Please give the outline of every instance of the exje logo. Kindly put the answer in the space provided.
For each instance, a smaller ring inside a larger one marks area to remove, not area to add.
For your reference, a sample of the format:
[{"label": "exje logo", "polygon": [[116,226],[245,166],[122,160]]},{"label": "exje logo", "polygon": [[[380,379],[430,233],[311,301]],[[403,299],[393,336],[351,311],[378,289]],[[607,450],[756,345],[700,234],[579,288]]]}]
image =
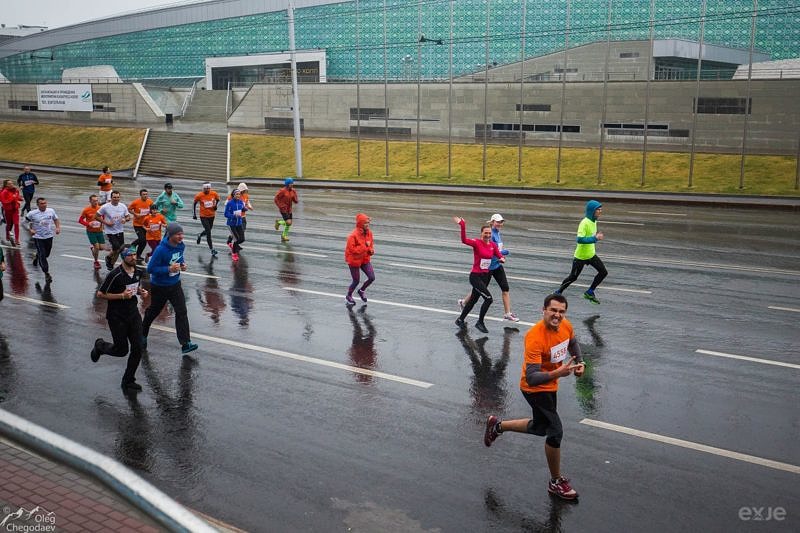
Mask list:
[{"label": "exje logo", "polygon": [[90,91],[86,91],[82,94],[81,94],[80,98],[85,101],[89,99],[91,97],[91,93]]},{"label": "exje logo", "polygon": [[741,507],[738,514],[741,521],[782,521],[786,519],[786,510],[782,507]]}]

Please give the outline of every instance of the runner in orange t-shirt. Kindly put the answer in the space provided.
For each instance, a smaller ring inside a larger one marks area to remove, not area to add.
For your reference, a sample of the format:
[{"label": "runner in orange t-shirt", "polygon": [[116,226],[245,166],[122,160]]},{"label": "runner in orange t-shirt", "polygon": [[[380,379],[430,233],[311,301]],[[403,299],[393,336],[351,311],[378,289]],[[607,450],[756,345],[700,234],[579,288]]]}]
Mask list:
[{"label": "runner in orange t-shirt", "polygon": [[136,246],[137,264],[144,264],[143,255],[146,245],[146,230],[143,222],[150,212],[150,207],[153,203],[153,200],[149,198],[149,194],[147,189],[140,189],[139,193],[140,197],[131,202],[128,207],[129,211],[133,217],[133,226],[138,238],[132,242],[130,246],[132,247]]},{"label": "runner in orange t-shirt", "polygon": [[568,304],[564,295],[552,294],[544,298],[543,319],[532,327],[526,335],[520,389],[532,409],[532,418],[501,421],[497,416],[492,415],[487,418],[483,442],[488,448],[501,433],[508,431],[545,436],[545,453],[551,477],[548,487],[549,493],[567,500],[575,500],[579,495],[560,473],[560,446],[563,435],[562,425],[557,410],[557,399],[558,379],[571,374],[580,377],[584,371],[580,348],[570,323],[565,317]]},{"label": "runner in orange t-shirt", "polygon": [[108,166],[103,167],[102,173],[99,177],[97,183],[99,191],[98,197],[100,206],[110,200],[111,193],[113,189],[113,179]]},{"label": "runner in orange t-shirt", "polygon": [[210,183],[204,183],[202,187],[202,191],[195,195],[193,206],[193,219],[197,220],[197,206],[200,205],[200,219],[203,230],[197,237],[196,241],[199,246],[203,236],[206,236],[207,243],[212,255],[216,256],[218,252],[213,246],[211,234],[218,204],[220,200],[218,193],[212,189]]},{"label": "runner in orange t-shirt", "polygon": [[94,260],[94,269],[99,270],[101,265],[98,259],[100,249],[105,244],[105,240],[101,222],[97,219],[96,214],[100,207],[97,194],[92,194],[89,198],[90,205],[86,206],[80,214],[78,221],[80,224],[85,226],[87,235]]},{"label": "runner in orange t-shirt", "polygon": [[160,213],[156,204],[150,204],[150,214],[143,219],[143,226],[146,231],[146,241],[151,250],[151,251],[147,253],[146,260],[147,262],[152,254],[152,253],[162,240],[162,232],[166,227],[167,221],[163,214]]}]

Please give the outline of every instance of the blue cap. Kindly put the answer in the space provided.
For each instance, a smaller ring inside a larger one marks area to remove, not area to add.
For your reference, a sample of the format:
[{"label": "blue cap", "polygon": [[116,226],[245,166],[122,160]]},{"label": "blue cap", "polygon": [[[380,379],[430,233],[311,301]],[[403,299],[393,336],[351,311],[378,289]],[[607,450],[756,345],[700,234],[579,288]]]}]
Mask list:
[{"label": "blue cap", "polygon": [[288,186],[294,183],[294,179],[290,177],[286,177],[284,181],[284,185]]}]

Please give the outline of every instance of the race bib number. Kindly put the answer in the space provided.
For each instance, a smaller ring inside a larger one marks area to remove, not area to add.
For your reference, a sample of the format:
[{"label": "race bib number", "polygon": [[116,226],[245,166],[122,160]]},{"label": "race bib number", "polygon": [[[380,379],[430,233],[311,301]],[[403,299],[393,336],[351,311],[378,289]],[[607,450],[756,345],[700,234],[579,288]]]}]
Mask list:
[{"label": "race bib number", "polygon": [[145,216],[149,214],[149,208],[140,208],[139,213],[140,216]]},{"label": "race bib number", "polygon": [[503,242],[499,242],[500,243],[497,243],[498,248],[501,252],[504,248],[504,246]]},{"label": "race bib number", "polygon": [[161,224],[152,224],[149,226],[149,230],[153,232],[156,232],[160,230],[161,228]]},{"label": "race bib number", "polygon": [[101,227],[101,223],[99,221],[95,220],[89,223],[89,227],[93,228],[97,228]]},{"label": "race bib number", "polygon": [[203,204],[205,208],[212,208],[214,204],[213,200],[206,200],[208,201],[204,201]]},{"label": "race bib number", "polygon": [[480,269],[484,270],[488,269],[491,263],[491,259],[481,259],[479,265]]},{"label": "race bib number", "polygon": [[568,351],[569,339],[562,342],[550,348],[550,359],[551,363],[558,363],[564,361],[567,357],[569,353]]},{"label": "race bib number", "polygon": [[132,293],[136,294],[138,291],[139,287],[139,283],[137,281],[136,283],[128,284],[126,286],[126,290],[129,290],[134,292]]},{"label": "race bib number", "polygon": [[242,211],[240,210],[236,210],[232,213],[236,216],[242,216]]},{"label": "race bib number", "polygon": [[30,186],[34,184],[35,182],[32,180],[27,180],[25,181],[24,182],[24,186]]}]

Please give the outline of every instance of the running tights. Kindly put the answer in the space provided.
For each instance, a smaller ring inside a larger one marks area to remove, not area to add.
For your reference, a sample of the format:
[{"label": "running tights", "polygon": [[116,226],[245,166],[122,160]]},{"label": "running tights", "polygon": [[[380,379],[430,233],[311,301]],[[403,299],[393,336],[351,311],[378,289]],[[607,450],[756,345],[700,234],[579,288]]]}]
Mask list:
[{"label": "running tights", "polygon": [[214,222],[214,217],[200,217],[200,219],[203,229],[199,236],[201,238],[205,235],[209,249],[213,249],[212,236],[212,230]]},{"label": "running tights", "polygon": [[583,269],[586,264],[590,265],[598,271],[594,278],[588,291],[593,293],[597,286],[604,280],[608,273],[603,263],[599,257],[595,255],[591,258],[586,260],[582,260],[574,258],[571,271],[568,277],[563,280],[559,290],[560,294],[563,291],[578,278]]},{"label": "running tights", "polygon": [[471,311],[479,298],[483,298],[483,302],[480,309],[478,322],[483,322],[486,314],[489,308],[493,302],[493,298],[488,291],[487,287],[491,277],[491,273],[479,273],[471,272],[469,278],[472,288],[472,292],[468,301],[466,301],[460,317],[461,321],[465,319]]},{"label": "running tights", "polygon": [[360,271],[362,271],[366,274],[367,278],[362,285],[360,290],[365,290],[375,281],[375,276],[371,261],[363,264],[359,267],[349,266],[352,281],[348,289],[348,295],[351,295],[360,281]]},{"label": "running tights", "polygon": [[14,238],[15,242],[19,242],[19,210],[15,209],[13,211],[9,210],[3,209],[3,212],[6,223],[6,240],[10,240],[11,229],[13,228],[14,232]]},{"label": "running tights", "polygon": [[36,238],[32,239],[34,240],[37,252],[37,261],[42,270],[45,274],[49,273],[49,265],[47,259],[51,252],[53,241],[53,237],[45,239]]},{"label": "running tights", "polygon": [[245,240],[245,232],[244,227],[240,225],[241,226],[229,226],[230,231],[232,238],[233,245],[232,252],[238,254],[242,249],[241,245]]}]

